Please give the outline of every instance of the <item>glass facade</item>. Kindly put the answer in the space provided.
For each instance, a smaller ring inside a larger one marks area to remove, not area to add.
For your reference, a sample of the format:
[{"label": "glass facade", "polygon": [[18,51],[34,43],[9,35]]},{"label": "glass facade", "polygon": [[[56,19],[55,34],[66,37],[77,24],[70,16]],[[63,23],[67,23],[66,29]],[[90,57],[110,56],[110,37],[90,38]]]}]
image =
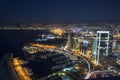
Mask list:
[{"label": "glass facade", "polygon": [[106,56],[110,55],[108,54],[111,53],[112,49],[111,46],[112,48],[112,39],[110,35],[109,31],[97,31],[96,39],[95,37],[93,43],[92,56],[95,61],[95,64],[98,65],[100,59],[99,55]]}]

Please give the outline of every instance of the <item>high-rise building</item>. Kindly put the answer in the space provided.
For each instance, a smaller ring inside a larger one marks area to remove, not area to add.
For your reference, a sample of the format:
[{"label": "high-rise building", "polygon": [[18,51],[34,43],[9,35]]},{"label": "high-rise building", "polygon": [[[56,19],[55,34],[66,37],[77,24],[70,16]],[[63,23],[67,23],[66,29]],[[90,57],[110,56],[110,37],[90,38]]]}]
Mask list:
[{"label": "high-rise building", "polygon": [[98,65],[100,60],[100,56],[108,56],[112,51],[112,47],[111,49],[112,45],[111,46],[112,43],[109,31],[97,31],[96,39],[95,37],[93,43],[92,56],[94,60],[96,65]]},{"label": "high-rise building", "polygon": [[74,48],[74,39],[73,38],[74,34],[72,33],[68,33],[68,43],[67,41],[68,50],[70,50]]}]

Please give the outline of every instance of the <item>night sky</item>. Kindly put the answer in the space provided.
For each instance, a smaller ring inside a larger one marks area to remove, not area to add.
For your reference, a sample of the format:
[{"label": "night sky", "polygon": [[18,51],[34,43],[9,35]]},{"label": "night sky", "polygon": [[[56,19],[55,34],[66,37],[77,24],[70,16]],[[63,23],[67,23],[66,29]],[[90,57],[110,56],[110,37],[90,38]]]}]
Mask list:
[{"label": "night sky", "polygon": [[105,22],[120,22],[120,0],[0,0],[0,24],[17,23],[88,23]]}]

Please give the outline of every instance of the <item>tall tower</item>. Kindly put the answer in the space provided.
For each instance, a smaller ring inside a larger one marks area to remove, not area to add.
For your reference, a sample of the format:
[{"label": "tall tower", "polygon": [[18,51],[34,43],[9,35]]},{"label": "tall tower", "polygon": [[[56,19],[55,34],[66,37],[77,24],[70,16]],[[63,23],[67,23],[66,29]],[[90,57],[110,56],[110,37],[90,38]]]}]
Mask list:
[{"label": "tall tower", "polygon": [[72,46],[71,40],[72,38],[71,33],[68,33],[68,40],[67,45],[68,43],[68,49],[70,50]]},{"label": "tall tower", "polygon": [[74,49],[78,49],[79,48],[79,44],[76,33],[75,32],[73,39],[73,47]]},{"label": "tall tower", "polygon": [[95,61],[95,64],[98,65],[99,64],[100,56],[100,55],[104,56],[108,56],[109,54],[109,46],[110,40],[109,42],[110,38],[110,34],[109,31],[97,31],[97,34],[95,39],[94,37],[93,48],[92,54]]},{"label": "tall tower", "polygon": [[73,35],[75,34],[69,33],[68,34],[68,43],[67,41],[68,50],[72,49],[74,46],[74,42]]}]

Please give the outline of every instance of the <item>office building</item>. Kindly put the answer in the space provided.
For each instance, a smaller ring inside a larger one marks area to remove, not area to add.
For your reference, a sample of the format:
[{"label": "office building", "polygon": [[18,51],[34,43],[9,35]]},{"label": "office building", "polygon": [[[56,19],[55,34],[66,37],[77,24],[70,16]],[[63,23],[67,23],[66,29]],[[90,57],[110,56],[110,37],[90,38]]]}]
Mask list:
[{"label": "office building", "polygon": [[95,39],[94,37],[93,43],[92,56],[94,60],[96,65],[98,65],[100,60],[100,56],[108,56],[112,51],[112,39],[110,35],[109,31],[97,31],[97,34]]}]

